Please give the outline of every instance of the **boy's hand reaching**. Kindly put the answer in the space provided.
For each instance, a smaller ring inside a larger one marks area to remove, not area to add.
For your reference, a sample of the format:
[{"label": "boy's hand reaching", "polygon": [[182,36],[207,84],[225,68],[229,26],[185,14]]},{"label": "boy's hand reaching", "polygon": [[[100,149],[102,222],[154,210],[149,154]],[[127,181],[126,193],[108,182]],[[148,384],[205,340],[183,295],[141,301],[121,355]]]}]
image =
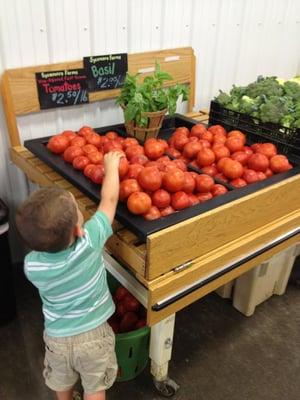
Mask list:
[{"label": "boy's hand reaching", "polygon": [[123,156],[124,158],[124,153],[122,153],[118,151],[112,151],[110,152],[105,154],[104,157],[104,165],[105,171],[109,170],[111,168],[118,168],[119,166],[120,160]]}]

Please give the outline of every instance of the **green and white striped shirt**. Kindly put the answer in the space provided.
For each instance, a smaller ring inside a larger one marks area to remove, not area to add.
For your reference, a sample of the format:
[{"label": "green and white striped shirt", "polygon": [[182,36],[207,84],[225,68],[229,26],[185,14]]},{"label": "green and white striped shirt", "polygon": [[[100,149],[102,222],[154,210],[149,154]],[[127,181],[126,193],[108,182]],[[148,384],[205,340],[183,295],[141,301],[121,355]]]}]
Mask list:
[{"label": "green and white striped shirt", "polygon": [[71,336],[93,329],[105,322],[114,312],[115,307],[107,285],[106,272],[102,256],[102,252],[105,242],[112,233],[110,222],[104,213],[98,211],[84,225],[85,236],[78,238],[73,245],[62,251],[55,253],[39,252],[33,251],[25,257],[24,271],[27,277],[38,290],[43,303],[43,312],[45,320],[45,328],[47,335],[56,337]]}]

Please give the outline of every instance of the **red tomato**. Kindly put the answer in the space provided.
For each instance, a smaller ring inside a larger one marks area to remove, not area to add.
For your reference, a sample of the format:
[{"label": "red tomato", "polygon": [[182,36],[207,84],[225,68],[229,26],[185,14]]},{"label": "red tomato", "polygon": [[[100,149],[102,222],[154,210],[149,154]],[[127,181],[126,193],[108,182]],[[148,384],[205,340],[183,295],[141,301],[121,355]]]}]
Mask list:
[{"label": "red tomato", "polygon": [[230,182],[231,185],[237,188],[243,187],[247,185],[247,183],[244,179],[240,178],[237,178],[231,181]]},{"label": "red tomato", "polygon": [[176,212],[175,211],[172,206],[169,206],[165,208],[161,210],[160,209],[161,217],[164,217],[172,214]]},{"label": "red tomato", "polygon": [[66,150],[69,145],[69,139],[65,136],[61,135],[57,135],[52,137],[51,137],[47,144],[47,148],[52,152],[56,154],[58,154],[62,153]]},{"label": "red tomato", "polygon": [[145,167],[139,174],[137,179],[139,183],[143,189],[148,190],[152,192],[157,190],[161,187],[162,181],[162,179],[159,170],[155,167]]},{"label": "red tomato", "polygon": [[176,149],[171,147],[171,148],[168,149],[168,154],[173,157],[175,158],[179,158],[181,155],[181,153],[177,150]]},{"label": "red tomato", "polygon": [[119,165],[119,176],[121,180],[125,177],[129,169],[129,164],[128,160],[124,157],[123,156],[120,160]]},{"label": "red tomato", "polygon": [[87,144],[82,147],[83,152],[87,155],[90,153],[98,151],[97,147],[91,144]]},{"label": "red tomato", "polygon": [[213,138],[213,143],[216,144],[222,144],[224,145],[226,141],[226,136],[224,134],[220,133],[216,133]]},{"label": "red tomato", "polygon": [[267,178],[267,177],[265,173],[261,171],[257,171],[257,176],[259,180],[263,180]]},{"label": "red tomato", "polygon": [[167,141],[163,139],[158,138],[157,141],[163,145],[164,149],[165,152],[168,148],[169,147]]},{"label": "red tomato", "polygon": [[152,141],[146,140],[144,147],[145,154],[148,158],[152,160],[156,160],[164,154],[165,148],[164,144],[160,142],[156,141],[158,140]]},{"label": "red tomato", "polygon": [[243,143],[244,146],[246,142],[246,138],[245,134],[238,130],[232,130],[234,131],[230,131],[227,136],[229,137],[227,138],[233,137],[241,139],[241,140]]},{"label": "red tomato", "polygon": [[84,172],[83,172],[86,177],[90,178],[93,171],[96,167],[97,166],[93,164],[89,164],[84,168]]},{"label": "red tomato", "polygon": [[234,179],[239,178],[243,175],[244,169],[241,163],[237,161],[229,159],[224,164],[223,170],[223,174],[230,179]]},{"label": "red tomato", "polygon": [[199,151],[203,148],[201,144],[197,141],[188,141],[190,142],[186,143],[183,149],[183,156],[187,158],[192,159],[196,157]]},{"label": "red tomato", "polygon": [[128,311],[137,312],[139,308],[140,304],[138,300],[130,293],[129,293],[123,298],[122,299],[122,303],[124,304],[126,311]]},{"label": "red tomato", "polygon": [[204,193],[197,193],[196,195],[200,203],[202,203],[213,198],[213,197],[212,193],[208,192]]},{"label": "red tomato", "polygon": [[110,141],[106,136],[102,135],[102,137],[100,134],[101,146],[103,146]]},{"label": "red tomato", "polygon": [[226,140],[225,145],[230,151],[232,153],[243,150],[244,144],[244,143],[242,139],[238,137],[233,136],[231,137],[230,137]]},{"label": "red tomato", "polygon": [[75,157],[72,164],[75,169],[82,170],[90,163],[90,161],[88,157],[82,155],[82,156]]},{"label": "red tomato", "polygon": [[91,144],[97,147],[100,147],[102,145],[102,141],[100,135],[96,133],[92,132],[85,135],[85,140],[86,138],[87,143]]},{"label": "red tomato", "polygon": [[253,149],[252,151],[251,147],[247,146],[244,146],[242,150],[242,151],[246,153],[248,157],[252,155],[253,153]]},{"label": "red tomato", "polygon": [[72,163],[74,158],[79,156],[84,155],[84,153],[81,147],[75,146],[69,146],[64,152],[63,157],[66,162]]},{"label": "red tomato", "polygon": [[199,203],[199,200],[197,196],[191,193],[188,193],[189,200],[190,204],[190,206],[193,206]]},{"label": "red tomato", "polygon": [[189,141],[188,137],[184,135],[182,135],[174,138],[174,140],[173,144],[175,149],[179,150],[179,151],[183,149],[183,148]]},{"label": "red tomato", "polygon": [[170,192],[176,192],[181,191],[183,187],[185,182],[185,176],[183,171],[179,169],[175,169],[173,170],[167,171],[163,177],[163,180],[162,184],[164,189]]},{"label": "red tomato", "polygon": [[215,184],[211,190],[211,192],[214,198],[215,197],[225,194],[228,191],[226,187],[220,184]]},{"label": "red tomato", "polygon": [[145,214],[150,208],[152,204],[151,197],[147,194],[144,192],[133,192],[129,197],[127,201],[127,206],[130,212],[137,215],[141,214]]},{"label": "red tomato", "polygon": [[251,150],[256,153],[259,149],[261,147],[262,143],[255,143],[251,145]]},{"label": "red tomato", "polygon": [[211,176],[204,174],[200,174],[202,175],[198,175],[195,180],[196,182],[196,188],[197,192],[204,193],[209,192],[214,185],[214,180]]},{"label": "red tomato", "polygon": [[270,169],[275,173],[279,173],[284,172],[291,169],[292,167],[288,160],[286,156],[282,155],[274,155],[270,160]]},{"label": "red tomato", "polygon": [[138,175],[140,172],[144,167],[142,165],[138,164],[130,164],[128,168],[127,175],[126,173],[126,178],[130,179],[131,178],[137,179]]},{"label": "red tomato", "polygon": [[84,136],[89,133],[93,132],[93,129],[91,127],[87,126],[84,126],[80,128],[78,132],[78,133],[80,136]]},{"label": "red tomato", "polygon": [[139,155],[135,155],[130,158],[130,164],[136,164],[145,165],[149,160],[147,156],[143,154],[137,154]]},{"label": "red tomato", "polygon": [[257,175],[257,171],[255,171],[251,169],[246,169],[243,174],[242,178],[248,183],[253,183],[258,181],[259,179]]},{"label": "red tomato", "polygon": [[213,141],[213,135],[210,131],[206,131],[200,134],[200,139],[202,140],[206,140],[210,143],[214,142]]},{"label": "red tomato", "polygon": [[256,171],[260,171],[264,172],[269,166],[269,161],[267,157],[263,154],[258,152],[252,155],[248,158],[247,164],[250,170],[251,169],[252,169]]},{"label": "red tomato", "polygon": [[272,143],[262,143],[260,147],[258,148],[257,152],[261,153],[268,157],[269,159],[276,155],[277,155],[277,150],[276,146]]},{"label": "red tomato", "polygon": [[143,216],[145,219],[150,221],[153,220],[160,218],[161,216],[159,209],[155,206],[151,206],[149,210],[144,214],[143,215]]},{"label": "red tomato", "polygon": [[187,193],[193,193],[194,190],[196,185],[196,182],[193,176],[190,172],[184,172],[185,179],[184,184],[182,188],[182,192],[183,191]]},{"label": "red tomato", "polygon": [[236,151],[238,152],[234,152],[231,156],[232,159],[239,162],[243,165],[246,165],[249,157],[246,152],[242,151]]},{"label": "red tomato", "polygon": [[91,174],[90,178],[94,183],[98,184],[102,184],[104,176],[104,166],[101,164],[100,164],[96,166],[92,172],[91,170]]},{"label": "red tomato", "polygon": [[190,133],[191,131],[190,136],[194,136],[200,138],[201,134],[205,133],[207,130],[205,126],[201,124],[197,124],[192,127]]},{"label": "red tomato", "polygon": [[69,142],[70,141],[77,136],[75,132],[71,130],[66,130],[64,131],[60,134],[68,138]]},{"label": "red tomato", "polygon": [[213,125],[211,126],[207,129],[215,135],[218,134],[218,135],[221,134],[226,136],[227,133],[224,127],[220,125]]},{"label": "red tomato", "polygon": [[223,172],[223,169],[226,161],[231,159],[229,157],[225,157],[221,159],[220,159],[217,164],[217,169],[221,172]]},{"label": "red tomato", "polygon": [[92,152],[87,154],[88,157],[91,163],[96,164],[101,164],[103,161],[103,153],[102,153],[98,151],[94,152]]},{"label": "red tomato", "polygon": [[130,161],[133,156],[144,154],[144,148],[140,145],[130,145],[132,146],[128,146],[125,151],[126,156]]},{"label": "red tomato", "polygon": [[133,312],[129,312],[131,311],[125,313],[120,323],[120,327],[119,328],[120,332],[128,332],[132,330],[134,330],[135,324],[137,323],[138,319],[137,315]]},{"label": "red tomato", "polygon": [[186,135],[187,136],[189,136],[190,132],[188,128],[186,127],[177,127],[175,131],[175,133],[182,133]]},{"label": "red tomato", "polygon": [[125,138],[125,139],[122,144],[124,149],[125,151],[127,147],[134,145],[138,145],[140,143],[134,138],[129,137]]},{"label": "red tomato", "polygon": [[176,210],[181,210],[186,208],[190,206],[190,202],[189,197],[186,193],[182,191],[179,191],[171,195],[171,203],[172,207]]},{"label": "red tomato", "polygon": [[110,140],[114,140],[118,138],[118,133],[114,131],[110,131],[106,132],[105,136]]},{"label": "red tomato", "polygon": [[109,140],[108,142],[103,145],[103,152],[106,153],[110,152],[111,151],[117,150],[121,150],[123,149],[122,145],[119,141],[115,140]]},{"label": "red tomato", "polygon": [[130,293],[125,287],[121,286],[119,286],[116,290],[114,294],[115,300],[116,298],[117,302],[121,301],[124,297]]},{"label": "red tomato", "polygon": [[218,170],[216,166],[214,165],[210,165],[212,166],[203,167],[202,169],[203,173],[204,173],[213,177],[214,176],[218,173]]},{"label": "red tomato", "polygon": [[179,159],[177,159],[173,161],[173,163],[177,168],[182,170],[183,172],[187,171],[187,167],[183,160]]},{"label": "red tomato", "polygon": [[118,302],[120,303],[117,303],[116,308],[116,315],[121,318],[125,315],[126,311],[126,309],[123,303],[122,302]]},{"label": "red tomato", "polygon": [[83,147],[86,143],[86,141],[84,137],[80,136],[77,136],[71,140],[70,145],[75,146]]},{"label": "red tomato", "polygon": [[209,148],[211,147],[211,143],[208,141],[204,139],[200,139],[199,142],[201,144],[203,148]]},{"label": "red tomato", "polygon": [[221,158],[228,157],[230,156],[230,152],[228,148],[226,146],[222,145],[214,145],[212,151],[213,149],[213,153],[214,151],[216,161],[220,160]]},{"label": "red tomato", "polygon": [[218,173],[215,175],[215,179],[216,178],[224,182],[228,182],[228,178],[222,173]]},{"label": "red tomato", "polygon": [[267,168],[267,170],[265,172],[266,177],[269,177],[273,175],[273,173],[271,169],[269,168]]},{"label": "red tomato", "polygon": [[130,194],[142,190],[139,184],[136,179],[125,179],[120,183],[119,196],[120,201],[126,201]]},{"label": "red tomato", "polygon": [[165,190],[163,189],[159,189],[152,194],[152,204],[160,209],[163,208],[165,208],[169,206],[171,201],[171,197],[169,193]]},{"label": "red tomato", "polygon": [[208,148],[204,148],[198,153],[197,158],[197,163],[200,168],[202,167],[209,166],[214,163],[215,159],[215,155],[213,151],[212,150]]}]

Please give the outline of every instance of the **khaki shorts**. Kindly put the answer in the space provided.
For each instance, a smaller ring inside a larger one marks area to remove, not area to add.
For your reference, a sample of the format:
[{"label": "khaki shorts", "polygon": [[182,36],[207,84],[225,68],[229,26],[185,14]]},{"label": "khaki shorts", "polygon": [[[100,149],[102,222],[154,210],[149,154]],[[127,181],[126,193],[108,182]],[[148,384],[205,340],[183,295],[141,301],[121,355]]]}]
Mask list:
[{"label": "khaki shorts", "polygon": [[80,376],[85,393],[92,394],[109,388],[114,383],[117,373],[118,367],[115,352],[115,336],[110,326],[106,322],[95,329],[78,335],[67,337],[50,337],[44,334],[44,338],[46,351],[45,356],[45,368],[43,373],[47,386],[54,391],[66,391],[73,387]]}]

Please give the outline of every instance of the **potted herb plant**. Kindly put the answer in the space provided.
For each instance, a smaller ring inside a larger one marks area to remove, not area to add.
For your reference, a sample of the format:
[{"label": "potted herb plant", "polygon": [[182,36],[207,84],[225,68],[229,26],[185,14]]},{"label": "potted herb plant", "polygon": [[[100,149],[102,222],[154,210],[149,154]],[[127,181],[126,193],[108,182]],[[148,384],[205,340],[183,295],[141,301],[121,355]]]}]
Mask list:
[{"label": "potted herb plant", "polygon": [[172,76],[166,72],[160,70],[160,65],[156,62],[154,74],[146,77],[141,83],[139,80],[139,74],[133,75],[127,73],[125,81],[120,94],[115,102],[122,107],[124,111],[125,126],[128,134],[137,138],[137,139],[144,140],[150,137],[156,137],[161,126],[164,117],[167,112],[171,115],[175,113],[177,101],[181,95],[184,102],[188,99],[188,87],[178,84],[163,88],[164,82],[173,80]]}]

